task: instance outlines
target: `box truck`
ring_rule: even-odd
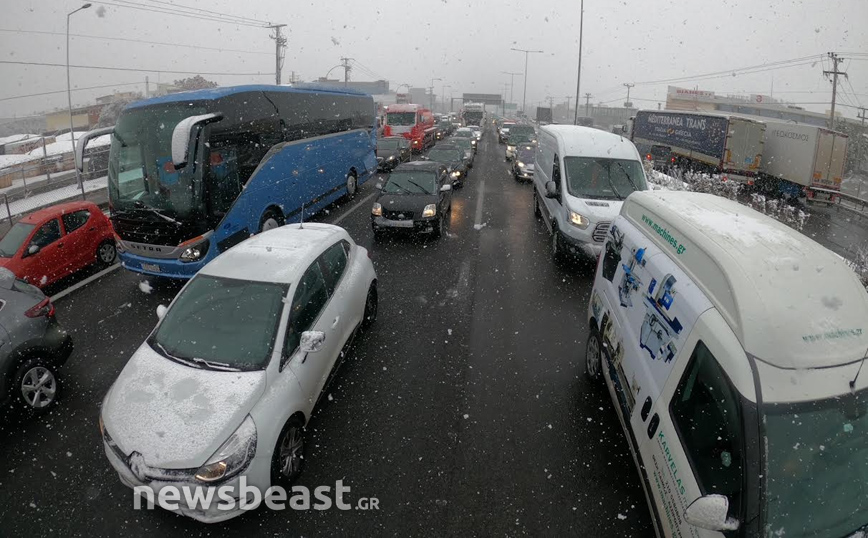
[[[763,154],[765,124],[760,121],[733,115],[674,111],[648,111],[640,110],[633,119],[631,138],[641,153],[649,160],[664,161],[679,166],[719,173],[728,179],[752,184],[760,170]]]
[[[839,192],[846,159],[848,139],[847,135],[821,127],[763,119],[766,126],[761,174],[755,185],[762,191],[771,194],[779,194],[792,198],[804,196],[810,202],[834,203],[838,196],[834,191]]]

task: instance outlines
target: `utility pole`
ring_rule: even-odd
[[[276,85],[281,85],[281,73],[283,62],[283,52],[285,49],[287,42],[287,38],[282,35],[281,30],[287,24],[274,24],[266,27],[274,30],[274,34],[269,36],[269,37],[275,41],[275,80]]]
[[[826,75],[832,75],[832,82],[833,86],[829,124],[829,129],[834,129],[836,98],[838,80],[838,76],[842,75],[847,78],[847,73],[838,70],[838,64],[845,59],[839,57],[835,52],[829,52],[828,55],[833,63],[833,71],[822,71]]]
[[[442,78],[432,78],[431,80],[431,84],[429,88],[430,94],[430,109],[433,113],[434,107],[434,98],[435,100],[434,91],[434,82],[437,81],[441,81],[442,83]]]
[[[570,107],[570,100],[574,97],[572,96],[567,96],[565,97],[567,101],[566,103],[567,107],[566,113],[567,111],[567,116],[568,118]]]
[[[866,116],[866,110],[868,110],[868,108],[864,107],[860,107],[858,108],[861,112],[861,114],[857,114],[857,118],[861,119],[861,126],[864,131]]]
[[[149,86],[149,79],[147,75],[145,78],[145,87],[146,85],[145,92],[145,98],[149,98],[150,97]]]
[[[554,108],[554,97],[548,96],[547,99],[549,102],[549,108],[552,109]]]
[[[354,59],[352,58],[341,57],[340,59],[342,63],[341,65],[344,69],[345,73],[345,86],[347,86],[349,79],[349,75],[352,68],[349,62]]]
[[[510,103],[513,103],[513,94],[514,80],[514,76],[518,75],[522,75],[522,73],[506,72],[501,72],[504,74],[510,75],[511,79],[510,80]]]
[[[586,103],[586,117],[588,117],[590,116],[589,111],[589,102],[592,95],[591,93],[585,93]]]
[[[623,84],[627,89],[627,98],[625,104],[624,103],[625,108],[632,108],[632,104],[630,101],[630,92],[631,88],[635,86],[635,84],[629,83],[625,83]]]
[[[574,121],[574,125],[578,125],[578,109],[580,97],[581,64],[582,62],[582,49],[583,17],[584,13],[583,4],[583,0],[580,1],[580,19],[579,42],[578,61],[576,94],[575,96],[576,107]]]
[[[526,89],[527,85],[528,63],[528,58],[530,53],[542,53],[545,51],[539,50],[531,50],[515,48],[511,48],[511,50],[520,52],[524,52],[526,57],[525,62],[524,79],[523,102],[522,113],[526,115],[528,113],[525,111],[526,105]]]

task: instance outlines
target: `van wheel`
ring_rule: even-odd
[[[297,417],[291,417],[282,430],[274,450],[271,469],[271,479],[272,485],[280,485],[286,487],[292,484],[302,472],[304,461],[305,429],[301,419]]]
[[[585,368],[586,377],[597,384],[602,380],[602,347],[599,333],[595,328],[591,328],[586,347]]]
[[[533,207],[534,215],[538,220],[542,216],[539,204],[539,200],[536,188],[534,188],[533,195]]]
[[[560,261],[563,257],[564,253],[561,239],[560,234],[557,223],[553,221],[552,223],[551,244],[551,253],[552,259],[556,262]]]
[[[347,196],[350,199],[354,198],[357,192],[358,188],[358,184],[357,179],[354,173],[350,172],[347,176],[346,182]]]

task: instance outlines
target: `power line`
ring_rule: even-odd
[[[187,71],[158,69],[146,69],[100,66],[76,65],[70,65],[69,67],[74,68],[103,70],[118,71],[126,71],[144,73],[188,74],[193,74],[215,76],[257,76],[270,75],[270,73],[239,73],[217,72]],[[66,67],[66,64],[41,62],[32,62],[16,61],[0,60],[0,64],[41,66],[52,67]]]
[[[81,91],[108,88],[112,88],[122,86],[141,85],[145,83],[141,82],[135,82],[94,86],[88,87],[72,88],[71,91]],[[26,98],[49,95],[55,94],[66,93],[67,90],[63,90],[44,92],[26,95],[21,95],[9,97],[4,97],[0,98],[0,101],[5,101]]]
[[[130,42],[155,45],[192,48],[224,52],[231,52],[251,54],[271,55],[271,52],[254,51],[234,49],[227,49],[216,47],[208,47],[197,45],[191,45],[175,43],[159,42],[150,41],[127,38],[78,34],[70,34],[71,37],[116,41]],[[33,30],[17,30],[0,28],[0,32],[35,34],[62,36],[66,35],[61,32],[56,32]]]
[[[265,23],[252,23],[239,20],[228,20],[223,18],[206,15],[198,15],[181,11],[173,11],[166,8],[160,8],[156,6],[149,6],[131,3],[120,3],[101,0],[101,4],[144,11],[148,12],[174,15],[208,21],[214,22],[229,23],[244,26],[256,27],[261,28],[265,26]],[[122,2],[127,0],[116,0]]]
[[[260,24],[267,24],[270,22],[241,16],[233,15],[191,6],[180,4],[173,2],[169,2],[158,0],[148,0],[152,3],[166,5],[176,9],[183,9],[196,12],[201,12],[212,15],[229,17],[230,18],[248,21]]]
[[[762,72],[775,69],[800,66],[814,63],[820,59],[821,55],[813,55],[811,56],[767,63],[754,66],[740,68],[714,72],[691,76],[687,76],[649,81],[636,82],[635,85],[654,85],[675,82],[684,82],[709,78],[716,78],[736,75],[737,74],[753,74],[747,71]]]

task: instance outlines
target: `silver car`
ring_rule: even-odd
[[[54,304],[39,289],[18,279],[8,269],[0,268],[0,401],[3,407],[10,406],[36,414],[46,411],[56,402],[59,394],[60,384],[56,370],[65,363],[73,350],[72,339],[56,320]]]

